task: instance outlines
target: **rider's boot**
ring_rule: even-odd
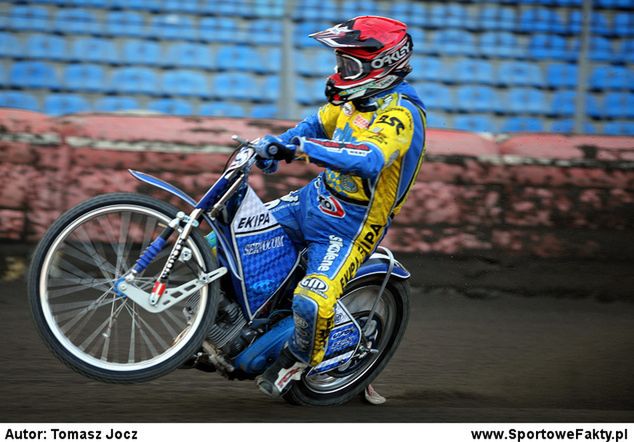
[[[286,346],[281,352],[279,358],[259,376],[255,380],[260,390],[272,397],[278,397],[285,393],[291,386],[293,382],[300,379],[302,374],[308,365],[299,361],[290,351]]]

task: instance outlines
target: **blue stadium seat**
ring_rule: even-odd
[[[505,120],[502,126],[502,132],[543,132],[544,128],[542,120],[537,118],[525,117],[513,117]]]
[[[416,90],[431,114],[436,109],[449,110],[454,108],[454,101],[451,92],[449,88],[437,83],[425,82],[416,86]]]
[[[163,64],[166,60],[161,53],[161,45],[156,42],[145,40],[126,40],[122,46],[122,61],[132,65],[138,64],[159,65]]]
[[[590,87],[596,89],[634,89],[634,72],[626,67],[622,67],[609,65],[602,65],[594,68],[590,76],[589,83]]]
[[[332,52],[320,49],[315,51],[299,50],[294,50],[294,64],[298,73],[307,76],[319,76],[321,77],[333,74],[335,62]]]
[[[199,23],[198,34],[198,38],[208,42],[239,43],[245,42],[250,44],[251,37],[240,31],[237,21],[235,19],[223,17],[207,17],[201,19]]]
[[[435,51],[444,55],[472,55],[475,50],[475,44],[473,35],[466,31],[454,29],[449,29],[445,30],[440,30],[433,34],[433,38],[431,43],[432,47]]]
[[[37,100],[34,96],[25,93],[12,91],[0,91],[0,108],[13,108],[30,110],[35,111],[40,111]]]
[[[525,62],[504,61],[499,64],[498,71],[498,82],[502,84],[510,85],[540,86],[545,82],[541,71],[539,65],[531,63]]]
[[[374,2],[370,2],[359,0],[348,0],[343,2],[341,6],[340,13],[342,17],[351,17],[367,15],[376,15],[380,12],[377,6]]]
[[[24,31],[46,31],[50,30],[49,15],[47,8],[36,6],[13,6],[8,13],[8,21],[4,25],[9,29]]]
[[[145,11],[158,12],[162,11],[163,7],[163,0],[106,0],[109,7],[114,9],[135,10]],[[103,3],[104,0],[94,0]]]
[[[119,97],[109,96],[98,99],[95,105],[95,110],[102,112],[118,112],[123,111],[140,109],[139,105],[135,99],[130,97]]]
[[[88,37],[78,38],[74,40],[71,53],[71,58],[78,61],[85,62],[111,63],[119,61],[118,55],[113,41],[107,39],[103,39]]]
[[[13,57],[21,56],[23,53],[22,46],[18,38],[14,35],[10,33],[4,32],[0,32],[0,56]]]
[[[522,57],[524,54],[519,42],[514,34],[507,32],[485,32],[481,34],[479,44],[476,51],[479,50],[481,54],[489,57],[516,58]]]
[[[212,82],[213,82],[212,95],[224,99],[241,99],[248,100],[257,93],[255,79],[251,75],[244,73],[229,73],[227,74],[218,74],[214,76]]]
[[[458,115],[454,117],[454,121],[453,128],[456,129],[474,132],[495,132],[496,130],[494,120],[489,115],[483,114],[475,115]]]
[[[76,8],[71,9],[60,9],[58,13],[56,14],[54,26],[55,30],[63,34],[97,34],[101,33],[102,23],[93,13],[84,9]]]
[[[543,92],[536,89],[526,88],[516,88],[510,90],[507,94],[505,102],[504,101],[506,107],[501,110],[507,110],[516,113],[544,113],[547,109],[547,107]]]
[[[145,27],[143,15],[139,13],[135,12],[114,11],[109,13],[106,18],[105,31],[112,36],[125,37],[143,37],[147,34]]]
[[[614,20],[613,24],[614,32],[617,36],[624,37],[629,37],[634,36],[634,12],[619,12],[614,15]]]
[[[527,9],[521,14],[519,29],[524,32],[533,33],[537,32],[558,33],[564,32],[565,30],[563,23],[556,10],[542,7]]]
[[[235,117],[237,118],[246,117],[246,113],[244,109],[241,105],[235,103],[219,102],[205,104],[200,106],[199,114],[204,116],[227,117]]]
[[[149,68],[129,67],[127,68],[120,68],[113,71],[109,89],[118,92],[136,93],[145,94],[159,94],[157,76],[154,70]]]
[[[272,32],[272,30],[279,28],[279,22],[271,20],[253,20],[250,24],[249,29],[249,33],[252,39],[252,43],[258,45],[282,45],[282,32]]]
[[[589,51],[590,59],[594,61],[610,61],[615,60],[616,56],[612,47],[612,43],[609,39],[602,37],[591,37],[590,42],[590,46]]]
[[[230,45],[232,46],[221,46],[216,55],[216,67],[220,69],[227,70],[254,71],[256,70],[261,62],[258,51],[252,47],[246,46]]]
[[[546,68],[546,84],[551,87],[557,88],[568,87],[575,87],[577,83],[577,64],[557,63],[549,63]]]
[[[576,60],[578,54],[576,46],[578,45],[578,41],[574,40],[571,46],[565,38],[560,36],[549,34],[535,34],[530,37],[528,48],[529,54],[532,58],[541,59]]]
[[[603,116],[615,118],[634,118],[634,93],[616,92],[605,93],[603,105]]]
[[[252,8],[252,4],[249,0],[239,1],[234,0],[232,1],[228,1],[206,0],[203,4],[205,9],[220,17],[235,16],[247,18],[255,17]]]
[[[191,19],[182,15],[168,14],[170,15],[160,15],[151,19],[150,34],[154,37],[171,40],[196,40],[198,37],[198,31]]]
[[[618,52],[616,55],[617,59],[629,63],[634,63],[634,39],[623,39],[620,43]]]
[[[388,8],[386,12],[387,16],[391,17],[400,21],[407,22],[410,17],[410,3],[406,2],[390,2]]]
[[[610,25],[609,21],[607,17],[604,13],[597,11],[593,11],[591,18],[591,31],[592,35],[613,35],[613,29]]]
[[[445,75],[451,75],[451,79],[458,82],[467,83],[477,83],[492,84],[495,82],[493,69],[493,65],[486,60],[470,59],[460,59],[455,62],[452,69],[447,71]],[[451,70],[452,74],[449,73]]]
[[[260,48],[254,51],[258,56],[255,60],[256,62],[252,69],[257,73],[265,74],[268,73],[276,73],[281,70],[282,62],[282,52],[280,48]],[[332,58],[332,54],[329,54]]]
[[[488,86],[462,86],[457,88],[456,93],[456,103],[455,108],[461,110],[473,112],[493,112],[499,110],[499,101],[494,89]]]
[[[162,99],[158,100],[155,100],[148,103],[147,108],[153,111],[160,112],[165,114],[172,115],[184,116],[193,115],[193,111],[191,105],[187,101],[175,99]]]
[[[418,27],[408,27],[408,32],[412,39],[413,44],[415,48],[415,53],[423,53],[434,52],[436,51],[430,50],[429,46],[425,41],[425,33],[423,29]]]
[[[66,40],[61,37],[44,34],[32,34],[27,39],[25,47],[25,55],[29,58],[38,58],[56,60],[62,60],[67,57],[66,46]]]
[[[634,136],[634,122],[630,121],[611,121],[603,123],[603,133],[609,135],[630,136]]]
[[[205,44],[189,43],[175,43],[170,46],[167,51],[167,55],[164,61],[167,64],[173,66],[194,68],[211,69],[215,67],[215,63],[209,46]]]
[[[516,13],[514,8],[506,7],[482,5],[480,11],[479,19],[477,23],[482,29],[489,30],[514,31],[516,28]]]
[[[64,71],[64,84],[65,88],[75,91],[94,91],[101,92],[107,90],[104,70],[101,66],[93,64],[85,64],[71,64],[67,65]]]
[[[581,9],[574,9],[569,11],[566,24],[566,29],[568,33],[573,34],[580,34],[582,30],[583,26],[583,17]]]
[[[427,24],[427,26],[443,28],[447,27],[454,28],[465,28],[472,29],[474,20],[470,16],[468,10],[461,5],[456,3],[443,3],[432,5],[429,9]]]
[[[572,90],[561,90],[554,93],[552,99],[549,114],[562,116],[571,116],[575,114],[576,105],[575,104],[576,96],[576,92]]]
[[[421,80],[429,80],[441,82],[447,80],[450,72],[443,70],[443,64],[439,58],[433,57],[419,57],[412,58],[411,63],[413,69],[411,74],[407,77],[414,81]]]
[[[195,14],[199,13],[198,5],[196,0],[163,0],[162,9],[165,11],[173,13],[178,13]]]
[[[280,77],[275,75],[271,75],[266,77],[256,90],[256,92],[253,97],[254,100],[259,101],[276,101],[282,92],[281,87]],[[324,86],[324,82],[322,78],[318,80],[314,80],[318,83],[321,83],[321,89],[320,100],[323,100],[324,96],[323,94]]]
[[[606,113],[605,113],[603,97],[598,96],[594,95],[588,94],[586,98],[586,114],[591,117],[596,118],[602,118],[607,117]]]
[[[416,26],[427,27],[429,20],[428,6],[421,2],[409,2],[409,8],[408,17],[403,21],[409,25]]]
[[[279,18],[284,15],[284,4],[283,0],[255,0],[255,5],[252,5],[253,10],[255,17],[274,17]]]
[[[569,134],[573,133],[575,124],[573,119],[558,119],[552,123],[551,132]],[[594,126],[587,122],[583,124],[583,133],[590,134],[595,132]]]
[[[323,81],[298,78],[296,80],[296,98],[297,102],[303,105],[311,105],[323,101],[324,97],[323,93],[324,89],[324,85]]]
[[[323,47],[317,42],[313,38],[309,38],[308,35],[313,33],[327,28],[332,26],[332,24],[328,22],[304,22],[296,25],[294,31],[294,45],[298,47]]]
[[[11,67],[9,79],[9,83],[15,86],[37,88],[57,88],[59,85],[56,73],[53,66],[49,64],[41,62],[33,62],[26,61],[22,62],[15,62]]]
[[[177,95],[193,97],[209,97],[210,93],[207,78],[203,73],[189,70],[171,70],[163,74],[162,85],[162,90],[165,95]]]
[[[273,119],[277,117],[278,111],[277,106],[268,104],[261,105],[254,105],[251,110],[250,115],[252,118]]]
[[[44,103],[44,112],[50,115],[60,115],[71,114],[90,111],[90,105],[82,96],[70,94],[52,94],[46,96]]]

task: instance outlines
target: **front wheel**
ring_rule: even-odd
[[[56,356],[73,369],[91,378],[107,382],[123,383],[144,382],[166,374],[176,368],[197,351],[216,312],[218,293],[217,283],[202,287],[196,294],[159,313],[151,313],[138,306],[129,298],[114,290],[114,283],[130,269],[142,252],[161,232],[179,211],[169,204],[143,195],[129,194],[107,194],[88,200],[62,215],[45,234],[35,250],[28,276],[28,294],[33,315],[38,331],[47,345]],[[188,262],[177,261],[172,269],[169,286],[179,285],[197,278],[200,272],[209,272],[217,268],[217,263],[201,233],[194,230],[184,245],[192,252]],[[135,279],[134,285],[148,292],[160,273],[175,240],[176,232],[153,262]]]
[[[366,386],[372,382],[386,366],[399,345],[407,325],[409,314],[409,282],[392,278],[388,283],[374,314],[369,328],[371,332],[367,338],[371,352],[357,355],[347,364],[325,373],[314,374],[309,371],[284,394],[284,399],[293,404],[300,405],[327,406],[344,404],[363,392]],[[379,292],[383,277],[357,281],[350,284],[340,300],[360,325],[364,329],[375,299]]]

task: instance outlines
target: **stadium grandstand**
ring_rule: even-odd
[[[429,109],[429,126],[488,132],[547,132],[634,135],[634,0],[535,0],[469,1],[246,0],[72,0],[6,1],[0,2],[0,107],[22,108],[57,115],[73,113],[143,110],[179,115],[299,119],[324,102],[324,77],[333,72],[334,56],[306,35],[357,15],[385,15],[407,22],[414,42],[413,72],[408,79],[416,88]]]

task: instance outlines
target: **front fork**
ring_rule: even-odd
[[[192,229],[198,227],[199,221],[203,214],[203,209],[197,208],[188,216],[183,212],[178,212],[177,217],[171,221],[168,225],[154,241],[146,249],[136,262],[132,269],[125,277],[125,281],[129,283],[133,282],[138,274],[144,271],[163,249],[169,238],[180,225],[184,222],[186,223],[182,230],[173,247],[169,257],[162,270],[159,277],[155,282],[149,300],[150,305],[156,305],[162,295],[165,292],[171,271],[175,263],[179,258],[184,248],[184,243],[188,238],[191,233]]]

